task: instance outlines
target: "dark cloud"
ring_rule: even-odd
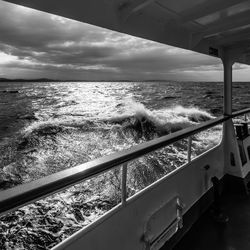
[[[115,66],[122,68],[126,68],[127,71],[133,70],[140,71],[161,72],[171,71],[188,70],[198,70],[201,66],[205,67],[208,66],[206,70],[221,70],[221,64],[218,59],[210,58],[199,54],[189,53],[182,54],[170,53],[162,48],[157,48],[149,52],[141,53],[131,53],[130,55],[124,56],[120,55],[116,56],[110,60],[110,65]]]
[[[159,79],[187,79],[191,78],[195,79],[199,76],[205,77],[209,77],[209,71],[213,71],[213,76],[221,74],[221,64],[219,60],[206,56],[182,50],[111,31],[86,24],[44,13],[0,1],[0,6],[0,75],[12,78],[19,77],[47,77],[65,79]]]

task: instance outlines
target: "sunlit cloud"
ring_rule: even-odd
[[[10,55],[0,51],[0,65],[6,65],[17,61],[18,59],[18,57],[16,56]]]
[[[33,12],[33,10],[29,8],[19,5],[16,5],[12,7],[14,8],[14,9],[22,15],[32,14]]]
[[[68,21],[65,21],[68,19],[59,16],[51,15],[50,17],[52,21],[54,21],[58,22],[62,24],[64,24]]]

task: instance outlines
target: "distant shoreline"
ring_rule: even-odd
[[[44,78],[34,79],[12,79],[4,78],[0,78],[0,82],[49,82],[60,81],[62,80],[57,80]]]

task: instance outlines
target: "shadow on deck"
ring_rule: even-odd
[[[211,214],[211,209],[207,210],[192,227],[191,229],[172,250],[250,250],[250,197],[246,195],[232,194],[224,194],[221,198],[221,203],[223,211],[229,218],[229,222],[225,224],[220,224],[214,221]]]

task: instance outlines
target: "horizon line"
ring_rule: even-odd
[[[188,82],[205,82],[222,83],[224,82],[220,80],[216,81],[212,80],[205,81],[207,80],[180,80],[160,79],[127,79],[121,80],[109,79],[97,80],[77,79],[60,79],[40,78],[26,78],[28,79],[22,78],[13,78],[15,79],[7,78],[0,78],[0,82]],[[250,82],[248,81],[232,81],[235,82]]]

